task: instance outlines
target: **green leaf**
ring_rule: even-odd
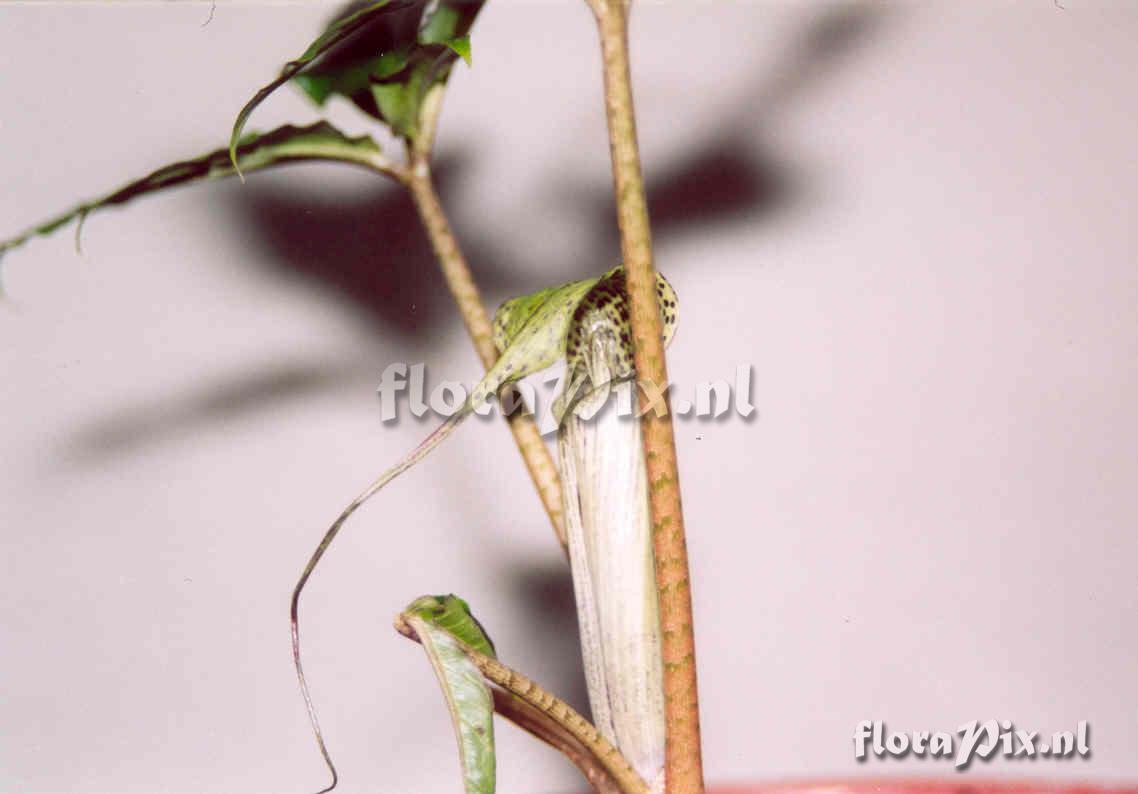
[[[327,76],[313,75],[298,75],[294,80],[309,97],[314,102],[319,106],[323,106],[334,90],[334,81]]]
[[[236,151],[246,122],[253,110],[278,87],[294,77],[323,53],[366,27],[378,15],[407,5],[402,3],[394,3],[390,0],[379,0],[369,3],[336,21],[326,29],[322,35],[312,42],[301,56],[285,65],[276,79],[258,91],[240,111],[234,123],[230,141],[230,157],[237,172],[241,174]]]
[[[464,60],[468,66],[472,64],[471,44],[469,36],[459,36],[443,42]]]
[[[406,0],[402,2],[383,1],[351,5],[347,14],[335,19],[299,58],[286,64],[276,79],[256,93],[239,114],[233,127],[232,140],[236,142],[250,114],[265,98],[291,78],[316,105],[322,106],[334,95],[344,96],[373,118],[389,124],[395,134],[411,141],[417,134],[420,109],[429,88],[446,80],[457,56],[470,63],[469,30],[484,0]]]
[[[410,629],[421,643],[435,671],[446,700],[456,732],[466,794],[494,794],[496,776],[493,725],[493,697],[479,670],[469,658],[463,646],[469,646],[486,655],[494,656],[494,649],[481,626],[471,613],[466,602],[454,595],[441,596],[426,596],[415,600],[400,617],[402,624]]]
[[[480,623],[473,615],[467,602],[453,594],[443,596],[424,596],[417,599],[409,605],[405,611],[429,621],[450,633],[470,647],[489,657],[496,658],[496,650],[488,634]]]
[[[242,138],[234,151],[243,171],[252,171],[291,162],[316,159],[328,159],[365,165],[372,165],[380,154],[379,146],[368,136],[348,137],[327,122],[320,122],[306,127],[284,126],[263,135],[252,133]],[[37,235],[47,235],[75,219],[83,220],[90,212],[114,205],[123,204],[139,196],[188,183],[222,178],[235,173],[229,149],[220,149],[197,158],[171,164],[93,200],[82,203],[6,241],[0,241],[0,254],[18,246]]]
[[[409,139],[414,137],[417,131],[418,115],[421,99],[422,73],[414,72],[406,82],[377,83],[370,87],[371,93],[377,107],[395,134]]]

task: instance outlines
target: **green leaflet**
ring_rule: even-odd
[[[332,95],[343,95],[369,115],[388,124],[395,134],[410,140],[416,136],[421,105],[429,87],[445,81],[457,56],[470,62],[469,30],[484,0],[441,0],[437,4],[421,0],[381,0],[354,6],[348,14],[333,21],[300,57],[286,64],[275,80],[258,91],[239,113],[233,128],[231,143],[236,143],[250,114],[270,94],[292,78],[317,105],[323,105]]]
[[[379,146],[368,136],[348,137],[327,122],[320,122],[306,127],[287,125],[262,135],[251,133],[243,138],[236,150],[236,157],[244,171],[252,171],[290,162],[323,158],[368,165],[380,154]],[[0,254],[24,243],[34,236],[50,234],[74,219],[83,220],[90,212],[114,205],[123,204],[139,196],[188,183],[222,178],[234,173],[230,150],[220,149],[197,158],[168,165],[96,199],[81,204],[8,240],[0,241]]]
[[[454,595],[441,596],[427,596],[416,599],[400,617],[400,622],[414,632],[431,662],[444,694],[456,733],[466,794],[493,794],[495,787],[495,752],[493,726],[493,697],[482,675],[463,649],[463,645],[471,646],[483,654],[494,656],[493,647],[478,621],[472,615],[466,602]]]
[[[445,630],[467,645],[487,656],[496,658],[496,650],[489,636],[481,624],[473,615],[467,602],[455,595],[451,594],[444,596],[424,596],[417,599],[408,606],[405,612],[422,618]]]

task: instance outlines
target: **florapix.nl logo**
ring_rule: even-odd
[[[855,759],[862,763],[872,757],[877,759],[914,757],[921,759],[951,760],[958,771],[967,770],[974,760],[988,761],[998,757],[1013,759],[1028,758],[1073,759],[1090,757],[1090,730],[1087,721],[1079,721],[1073,730],[1061,730],[1048,733],[1017,727],[1012,721],[991,719],[984,722],[974,720],[961,726],[955,731],[891,731],[880,721],[863,720],[856,726],[853,737]]]
[[[749,365],[736,366],[733,380],[721,379],[698,382],[689,391],[672,384],[662,389],[648,381],[637,381],[637,387],[646,399],[635,400],[631,389],[613,389],[615,413],[620,417],[637,418],[651,410],[661,417],[670,413],[681,418],[690,417],[706,421],[723,419],[732,414],[748,421],[758,416],[753,401],[754,368]],[[417,419],[431,413],[446,419],[463,410],[474,387],[458,381],[445,380],[429,385],[426,365],[397,362],[385,367],[376,391],[381,404],[380,417],[382,422],[394,422],[406,411]],[[489,416],[498,411],[508,415],[519,409],[533,414],[541,433],[545,435],[556,431],[557,423],[552,410],[553,402],[565,387],[565,368],[554,368],[540,375],[522,380],[503,392],[500,403],[491,400],[473,409],[477,416]],[[540,392],[534,380],[543,387]]]

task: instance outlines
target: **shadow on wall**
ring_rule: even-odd
[[[823,10],[803,26],[799,36],[787,45],[787,55],[773,73],[760,75],[740,90],[731,106],[739,109],[736,115],[725,118],[701,144],[675,161],[655,167],[645,163],[646,190],[654,241],[659,249],[680,234],[693,233],[727,223],[744,221],[753,225],[794,206],[803,191],[802,178],[793,165],[763,139],[764,123],[774,118],[863,47],[879,31],[886,15],[895,11],[879,4],[850,4]],[[611,185],[581,186],[566,192],[568,200],[596,231],[597,256],[606,262],[619,247]]]
[[[214,385],[192,389],[175,397],[121,410],[83,428],[70,438],[66,449],[61,456],[69,465],[97,464],[108,457],[133,453],[141,446],[166,442],[191,436],[202,425],[214,428],[238,421],[264,408],[266,401],[278,404],[303,400],[311,395],[346,386],[354,388],[374,388],[372,374],[363,360],[348,360],[342,362],[296,363],[273,366]]]
[[[253,250],[273,262],[265,277],[295,279],[331,296],[374,326],[376,335],[433,340],[458,330],[458,319],[410,199],[399,186],[377,182],[375,189],[357,198],[329,198],[315,191],[298,193],[251,187],[229,193],[222,213],[236,215]],[[648,197],[656,242],[662,248],[673,238],[733,222],[759,223],[793,204],[804,191],[796,168],[761,139],[764,124],[836,69],[875,35],[887,10],[877,5],[843,5],[817,13],[804,27],[773,76],[761,75],[739,92],[737,116],[726,118],[700,146],[674,162],[648,168]],[[80,430],[70,441],[69,458],[91,462],[221,421],[235,421],[272,403],[358,385],[359,377],[346,369],[354,363],[317,363],[250,373],[175,403],[161,397],[153,406],[137,406]],[[525,631],[558,665],[546,684],[585,712],[585,697],[571,578],[559,559],[555,567],[527,566],[508,568],[504,576],[513,595],[531,608]],[[619,249],[610,184],[576,186],[565,193],[570,212],[579,212],[597,245],[591,255],[556,264],[560,272],[581,273],[581,262],[611,262]],[[525,291],[542,285],[527,282],[526,267],[454,217],[455,229],[482,289],[489,294]],[[449,194],[470,153],[443,153],[435,169],[443,205],[452,205]]]
[[[408,193],[393,183],[377,180],[374,190],[354,198],[330,197],[315,190],[299,192],[251,186],[221,193],[222,213],[236,217],[258,259],[272,261],[266,276],[301,280],[362,316],[379,338],[436,339],[458,330],[459,320]],[[731,222],[759,223],[795,203],[803,183],[788,160],[762,142],[762,125],[812,88],[872,39],[888,11],[880,5],[838,5],[809,18],[773,75],[758,75],[738,93],[737,116],[726,118],[701,145],[673,163],[646,169],[648,200],[658,249],[677,236]],[[134,406],[80,430],[72,440],[68,458],[95,462],[102,456],[123,454],[143,445],[222,419],[229,420],[275,401],[292,400],[321,390],[354,388],[359,381],[343,371],[343,364],[318,363],[244,374],[232,382],[179,402],[162,397],[150,405]],[[515,294],[544,286],[526,277],[526,265],[495,246],[456,213],[451,222],[485,294]],[[564,192],[571,212],[579,213],[597,245],[591,254],[556,264],[556,270],[579,278],[582,262],[609,262],[619,249],[610,184],[583,185]],[[449,193],[472,154],[465,152],[443,152],[434,168],[443,205],[453,206]]]
[[[586,684],[582,670],[581,649],[577,624],[575,599],[571,573],[563,558],[558,557],[545,564],[519,564],[515,561],[507,561],[502,578],[512,603],[525,605],[526,609],[517,632],[526,637],[528,648],[538,649],[546,669],[541,676],[543,685],[548,680],[550,690],[582,714],[590,714]]]
[[[396,183],[376,178],[372,190],[352,198],[330,198],[315,188],[298,193],[252,185],[230,194],[234,213],[239,217],[241,226],[253,230],[248,239],[259,261],[269,260],[271,275],[298,278],[359,312],[378,333],[406,338],[434,338],[454,328],[457,318],[453,303],[409,193]],[[452,218],[466,258],[476,270],[480,289],[492,293],[510,289],[510,269],[502,266],[505,254]],[[433,168],[439,193],[444,200],[469,159],[466,154],[450,152],[440,157]]]

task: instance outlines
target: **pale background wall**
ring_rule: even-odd
[[[643,4],[635,16],[635,73],[646,167],[653,189],[659,262],[683,297],[681,329],[669,359],[675,382],[685,386],[754,364],[759,420],[677,426],[693,563],[708,777],[721,780],[896,774],[953,776],[947,762],[854,763],[850,738],[859,719],[883,719],[898,729],[950,730],[969,719],[999,717],[1047,733],[1091,721],[1091,761],[979,764],[964,777],[1138,780],[1135,666],[1138,644],[1136,232],[1138,11],[1133,3],[1038,3],[829,6],[818,4]],[[4,261],[11,301],[0,312],[2,606],[0,616],[0,790],[27,792],[305,792],[325,780],[294,685],[286,624],[287,593],[320,531],[362,484],[418,441],[427,424],[380,425],[373,387],[390,361],[425,361],[441,377],[474,379],[478,368],[404,199],[369,175],[312,166],[237,184],[183,190],[89,219],[81,259],[67,234],[35,242]],[[418,593],[456,590],[471,599],[508,661],[583,704],[567,574],[506,432],[473,425],[358,515],[313,582],[305,608],[307,668],[348,791],[456,791],[452,734],[425,660],[389,629],[391,615]],[[308,40],[328,11],[314,5],[219,5],[207,27],[208,4],[0,6],[0,225],[5,233],[159,164],[219,145],[240,103]],[[580,3],[491,2],[474,35],[475,69],[458,68],[439,143],[445,195],[489,300],[607,267],[617,255],[607,202],[607,159],[591,20]],[[506,726],[500,730],[501,791],[571,791],[581,787],[571,767]],[[255,127],[314,116],[288,89],[258,112]],[[332,117],[363,128],[347,106]]]

